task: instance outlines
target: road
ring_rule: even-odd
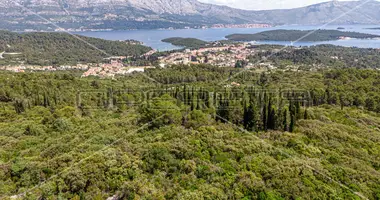
[[[11,53],[1,52],[0,55],[0,59],[4,59],[3,55],[7,54],[8,55],[19,55],[23,53]]]

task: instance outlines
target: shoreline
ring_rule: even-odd
[[[313,26],[318,27],[323,25],[321,24],[312,24],[308,25],[296,24],[290,24],[274,25],[266,24],[270,26],[256,27],[242,27],[239,25],[246,25],[248,26],[253,24],[223,24],[226,26],[222,27],[214,26],[219,24],[215,24],[213,25],[200,25],[197,27],[189,27],[175,28],[171,27],[165,28],[156,28],[152,29],[148,28],[144,28],[134,29],[136,28],[128,29],[129,28],[123,29],[83,29],[81,30],[72,28],[66,29],[64,29],[60,31],[56,29],[57,30],[37,30],[29,29],[31,30],[26,29],[22,30],[9,30],[7,31],[25,33],[32,32],[70,32],[74,33],[91,32],[106,32],[121,31],[119,32],[126,31],[144,31],[167,30],[196,30],[219,29],[250,29],[271,28],[292,27],[296,26],[303,27],[308,27]],[[352,28],[347,28],[344,26],[376,26],[378,25],[362,24],[340,24],[338,25],[331,25],[331,27],[335,27],[336,30],[338,26],[339,27],[345,27],[345,30],[348,30]],[[368,30],[380,30],[380,27],[368,28],[363,27],[363,29]],[[236,27],[231,27],[234,26]]]

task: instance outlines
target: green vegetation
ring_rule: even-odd
[[[380,72],[375,70],[353,69],[337,69],[309,72],[275,71],[257,74],[253,71],[200,65],[196,66],[175,66],[165,69],[148,69],[147,75],[166,85],[156,85],[140,74],[109,80],[92,78],[80,79],[78,74],[65,72],[55,73],[0,73],[0,199],[6,199],[10,196],[27,192],[23,199],[105,199],[115,195],[120,199],[310,199],[358,199],[362,196],[369,199],[380,199],[380,143]],[[233,81],[241,83],[241,87],[224,87]],[[229,83],[221,84],[226,79]]]
[[[300,65],[307,69],[311,69],[317,66],[328,67],[351,68],[379,68],[380,64],[380,59],[379,50],[375,49],[353,48],[343,47],[331,45],[317,45],[319,46],[303,47],[302,49],[289,47],[282,51],[277,52],[275,51],[284,47],[282,46],[268,46],[267,52],[259,52],[256,54],[249,57],[250,61],[254,63],[265,60],[272,62],[276,66],[283,67],[289,65]],[[264,47],[260,45],[254,48],[263,49]]]
[[[171,38],[163,39],[162,42],[170,43],[176,46],[181,46],[189,48],[197,48],[204,47],[208,42],[194,38],[188,38],[175,37]]]
[[[227,39],[234,41],[324,41],[337,40],[341,37],[345,37],[356,38],[361,39],[376,38],[380,37],[379,35],[375,35],[362,33],[352,32],[346,32],[335,30],[309,30],[305,31],[297,30],[273,30],[269,31],[266,31],[254,34],[234,34],[226,36]]]
[[[139,56],[149,51],[151,48],[140,45],[131,45],[124,42],[115,41],[111,41],[81,36],[76,36],[74,37],[66,33],[22,33],[22,34],[5,31],[0,31],[0,52],[5,51],[9,53],[22,53],[15,58],[11,56],[5,56],[5,59],[0,59],[0,65],[17,64],[22,62],[33,65],[58,65],[84,63],[96,63],[103,62],[103,58],[114,56]]]

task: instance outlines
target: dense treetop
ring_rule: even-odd
[[[153,83],[140,74],[134,74],[114,80],[91,78],[81,78],[74,72],[38,73],[0,73],[0,199],[6,199],[13,195],[28,193],[22,198],[29,199],[59,198],[68,199],[105,199],[115,195],[120,199],[307,199],[359,199],[361,195],[369,199],[380,199],[379,151],[380,129],[380,71],[364,69],[330,69],[310,72],[274,71],[260,73],[250,70],[243,72],[239,69],[221,68],[205,65],[192,66],[173,66],[166,69],[151,69],[145,74],[165,84]],[[238,82],[241,86],[226,87],[233,81]],[[302,97],[296,94],[309,94]]]
[[[282,67],[289,65],[301,65],[308,69],[312,69],[318,66],[326,68],[373,68],[371,69],[379,68],[380,64],[380,49],[345,47],[330,45],[316,45],[318,46],[304,47],[303,48],[289,47],[279,52],[273,51],[259,52],[254,55],[248,57],[253,63],[266,61],[268,62],[272,62],[275,66]],[[267,46],[272,49],[282,49],[284,46]],[[259,45],[255,47],[259,50],[263,49],[263,46]]]
[[[111,196],[120,199],[293,199],[380,199],[380,78],[378,50],[339,47],[324,45],[299,49],[292,47],[280,52],[276,51],[282,46],[264,45],[251,47],[258,50],[257,54],[248,58],[255,62],[267,62],[279,67],[275,69],[260,69],[222,68],[205,64],[199,65],[174,65],[163,68],[147,69],[144,74],[136,73],[109,79],[101,79],[96,77],[80,78],[80,73],[73,71],[13,73],[0,71],[0,199],[9,199],[15,195],[21,199],[106,199]],[[36,35],[4,33],[4,41],[28,41],[40,48],[38,37],[55,38],[50,42],[61,47],[86,47],[77,40],[70,40],[63,34],[41,33]],[[120,51],[136,52],[118,43],[100,40],[94,42],[116,54]],[[24,50],[19,46],[2,43],[3,48],[15,48],[13,52]],[[154,62],[157,57],[169,52],[159,52],[148,58]],[[139,59],[131,58],[125,62],[140,63]],[[46,49],[54,51],[45,41]]]

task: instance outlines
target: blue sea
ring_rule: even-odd
[[[76,34],[110,40],[125,40],[132,39],[140,41],[146,45],[158,50],[163,51],[176,49],[180,49],[181,47],[176,46],[160,41],[163,39],[171,37],[187,37],[196,38],[207,41],[224,40],[226,35],[237,33],[256,33],[269,30],[281,29],[294,30],[308,30],[323,29],[336,30],[340,27],[346,28],[340,31],[348,31],[366,33],[375,34],[380,36],[380,30],[367,29],[380,27],[380,25],[339,25],[317,26],[300,26],[294,25],[292,26],[279,26],[268,28],[234,28],[212,29],[188,29],[166,30],[133,30],[115,31],[93,32],[77,32]],[[321,44],[330,44],[349,47],[370,48],[380,48],[380,39],[350,39],[348,40],[343,40],[320,42],[300,42],[292,43],[289,41],[280,42],[276,41],[266,41],[256,42],[259,44],[277,44],[284,45],[305,46],[309,46]]]

